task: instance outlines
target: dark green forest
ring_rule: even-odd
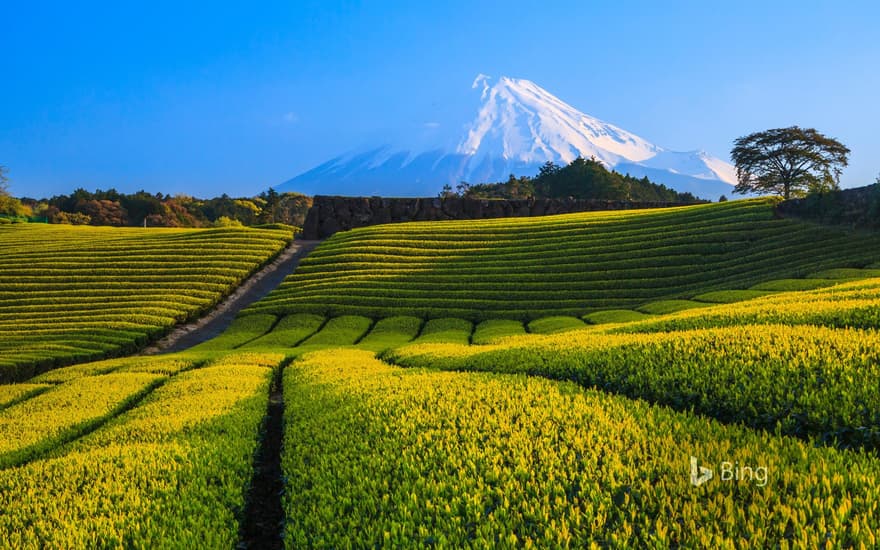
[[[453,190],[448,184],[440,194],[441,197],[458,196],[470,198],[502,198],[507,199],[530,198],[561,198],[615,200],[681,202],[695,202],[700,200],[690,193],[680,193],[663,185],[652,182],[647,177],[637,178],[606,169],[602,163],[594,159],[585,159],[579,156],[566,166],[561,166],[551,162],[544,163],[535,177],[523,176],[517,177],[512,174],[506,182],[470,184],[463,182]]]

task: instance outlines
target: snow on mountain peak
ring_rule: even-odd
[[[611,167],[624,160],[637,162],[654,156],[662,149],[631,133],[583,113],[559,99],[529,80],[501,77],[492,87],[488,86],[488,77],[480,74],[474,82],[474,86],[483,85],[482,104],[477,117],[471,124],[457,149],[459,153],[479,157],[501,154],[504,159],[530,163],[550,160],[566,164],[578,156],[594,157]]]
[[[478,86],[482,86],[481,99],[485,99],[487,92],[488,94],[489,88],[488,82],[491,78],[491,76],[480,73],[475,79],[472,85],[472,89],[476,89]]]

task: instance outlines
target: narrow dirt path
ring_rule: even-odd
[[[286,276],[293,272],[300,260],[321,242],[317,240],[295,240],[271,263],[249,278],[229,296],[206,315],[194,321],[177,327],[172,332],[142,351],[141,355],[148,355],[181,351],[215,337],[224,331],[242,309],[263,297],[280,284]]]
[[[267,414],[264,421],[262,438],[259,449],[255,458],[253,474],[240,527],[238,549],[282,550],[283,546],[282,534],[285,515],[283,504],[284,483],[281,456],[283,440],[283,419],[284,413],[283,388],[282,384],[284,363],[276,371],[271,385]]]

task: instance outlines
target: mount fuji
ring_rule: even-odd
[[[453,186],[462,181],[477,183],[503,181],[511,174],[534,176],[542,164],[549,161],[564,165],[579,156],[586,158],[594,157],[611,169],[637,177],[643,176],[681,192],[690,192],[701,198],[716,199],[721,195],[731,193],[736,180],[734,166],[702,151],[679,152],[667,150],[623,129],[585,114],[528,80],[502,77],[490,85],[490,77],[479,75],[472,86],[480,91],[481,104],[475,119],[466,126],[454,149],[436,146],[411,149],[384,144],[343,154],[297,176],[278,187],[278,191],[294,191],[307,194],[410,196],[435,196],[445,183]]]

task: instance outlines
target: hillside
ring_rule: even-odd
[[[235,320],[223,334],[184,352],[160,356],[119,358],[55,369],[18,384],[0,384],[0,509],[0,537],[15,547],[92,547],[123,539],[136,546],[277,547],[415,546],[420,543],[444,546],[627,547],[875,547],[880,527],[878,508],[880,393],[875,383],[880,357],[880,265],[876,235],[846,232],[773,217],[770,201],[755,200],[665,210],[597,213],[473,222],[396,224],[340,233],[317,248],[309,268]],[[253,237],[259,233],[140,232],[134,244],[199,241],[198,260],[224,250],[209,238]],[[102,246],[130,245],[131,230],[108,229],[89,242],[81,236],[92,228],[67,228],[55,238],[103,257]],[[717,472],[715,479],[694,483],[693,460]],[[334,300],[333,317],[308,312],[323,299]],[[746,466],[741,477],[723,479],[724,463]],[[514,299],[479,297],[495,288]],[[305,300],[289,299],[296,284]],[[46,345],[67,335],[47,335]]]
[[[476,320],[503,318],[530,320],[550,315],[583,315],[594,311],[636,308],[652,301],[685,298],[715,290],[745,289],[768,280],[798,277],[826,268],[861,267],[880,260],[880,236],[846,231],[773,216],[772,199],[757,199],[659,210],[599,212],[531,218],[396,224],[363,228],[337,234],[320,245],[278,289],[245,312],[250,313],[316,313],[324,315],[360,314],[375,317],[410,315],[429,318],[453,316]]]
[[[131,352],[178,323],[204,313],[288,244],[293,234],[284,230],[228,229],[207,230],[77,227],[65,225],[19,224],[0,226],[0,381],[22,380],[46,368]]]

